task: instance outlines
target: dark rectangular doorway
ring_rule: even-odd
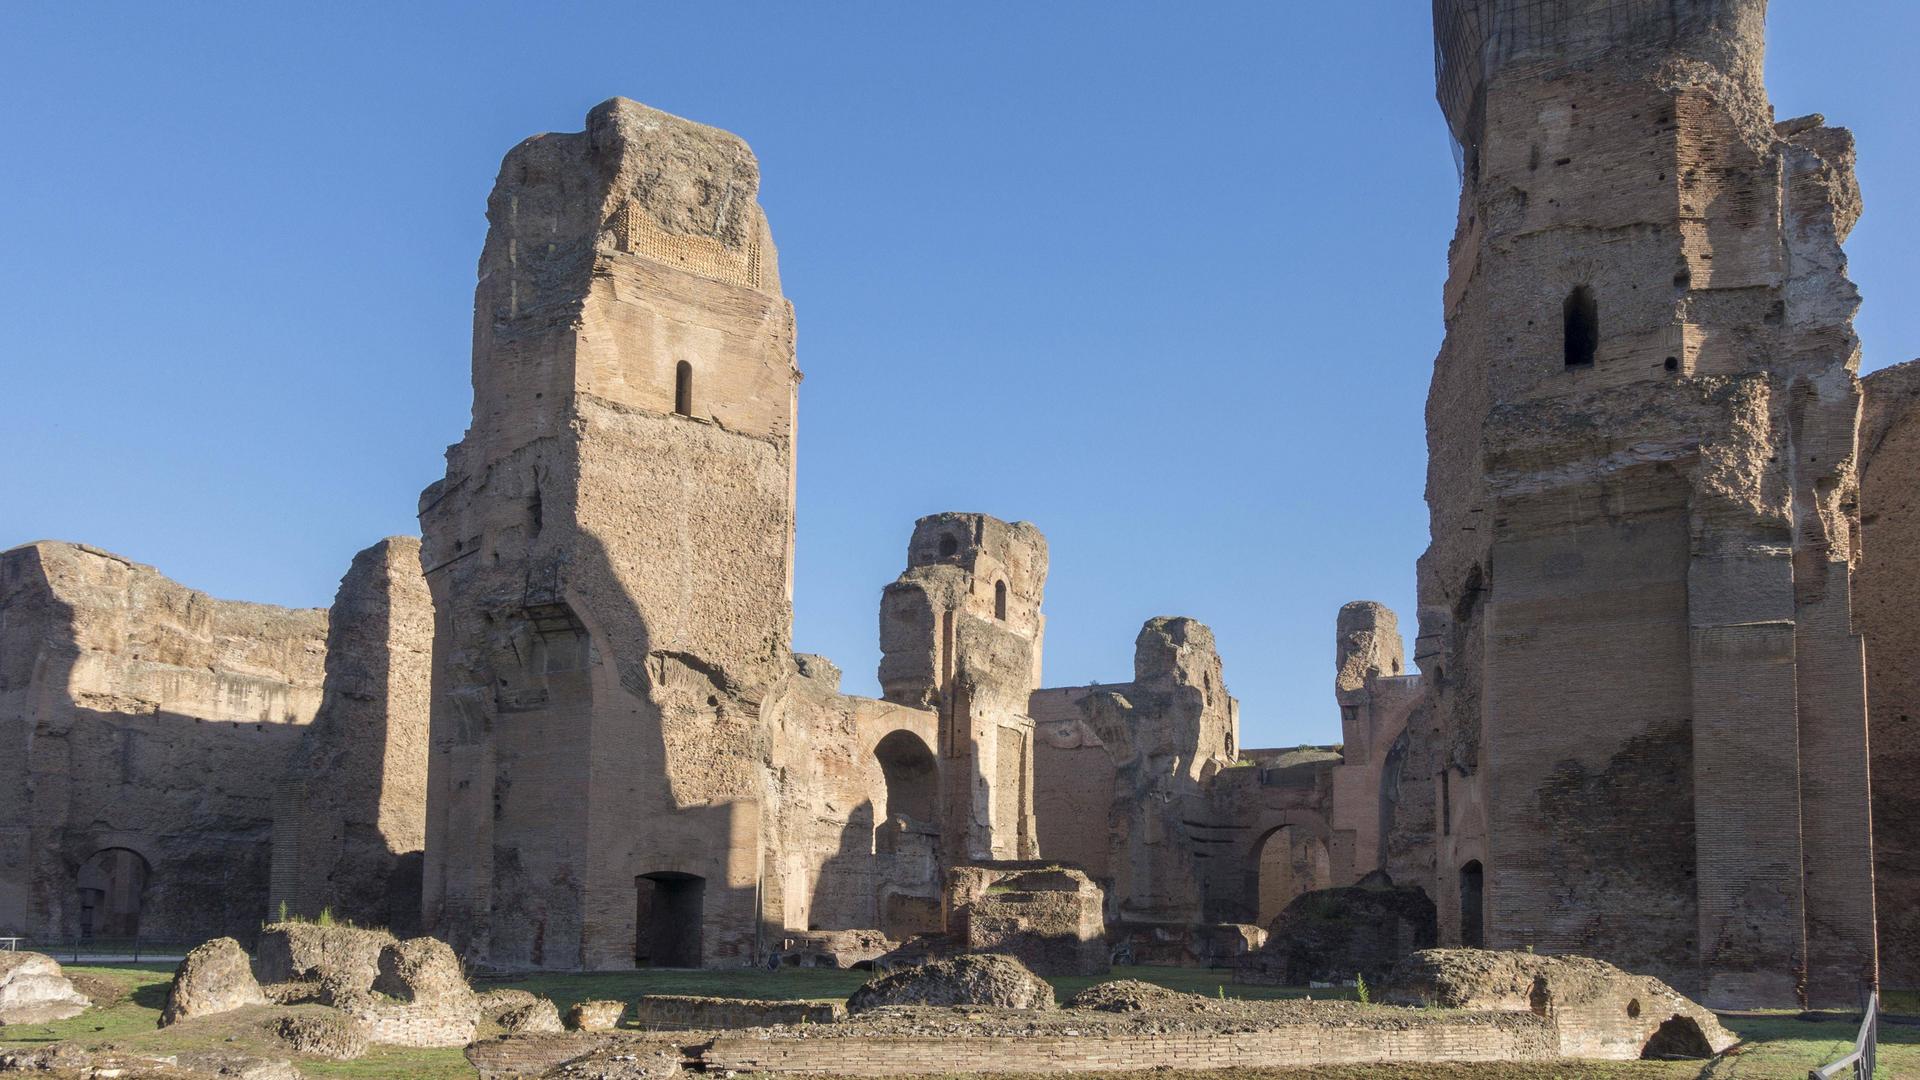
[[[702,966],[702,939],[704,879],[695,875],[664,872],[636,877],[636,966],[695,968]]]

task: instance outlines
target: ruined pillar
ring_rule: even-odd
[[[1440,100],[1458,147],[1463,189],[1445,296],[1447,331],[1428,402],[1432,544],[1421,560],[1419,664],[1429,681],[1425,738],[1440,815],[1433,880],[1444,940],[1592,954],[1729,1004],[1850,1003],[1874,969],[1862,651],[1850,625],[1857,299],[1838,248],[1858,213],[1850,136],[1813,118],[1775,125],[1761,80],[1764,1],[1445,0],[1435,6]]]
[[[882,660],[879,675],[886,701],[938,711],[942,794],[940,811],[944,856],[950,861],[1028,859],[1038,856],[1033,806],[1033,725],[1027,702],[1039,682],[1044,623],[1040,608],[1047,570],[1047,544],[1038,530],[1026,522],[1007,523],[983,514],[943,513],[918,520],[908,548],[908,569],[884,591],[881,613]]]
[[[500,967],[603,968],[655,963],[748,963],[760,950],[764,857],[760,810],[770,783],[763,701],[790,672],[795,393],[794,313],[781,291],[753,154],[738,137],[617,98],[589,112],[585,131],[532,137],[508,153],[488,203],[489,226],[475,298],[472,424],[448,454],[448,474],[421,496],[422,559],[436,607],[424,921],[473,962]]]

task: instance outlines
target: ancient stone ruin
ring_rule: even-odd
[[[1229,965],[1272,982],[1383,972],[1425,945],[1534,951],[1499,977],[1543,981],[1546,1005],[1505,999],[1467,1035],[1423,1023],[1405,1030],[1406,1053],[1587,1053],[1643,1046],[1660,1028],[1575,1037],[1583,1009],[1637,978],[1720,1006],[1852,1005],[1863,982],[1920,985],[1920,669],[1912,626],[1920,545],[1920,365],[1862,379],[1842,243],[1860,212],[1850,135],[1815,116],[1776,122],[1761,81],[1762,0],[1439,0],[1439,101],[1460,153],[1461,199],[1428,412],[1430,546],[1421,560],[1413,663],[1392,610],[1357,600],[1334,617],[1337,745],[1248,749],[1212,629],[1186,615],[1147,620],[1126,682],[1050,688],[1042,679],[1049,547],[1038,527],[972,512],[933,513],[911,524],[901,575],[879,591],[880,699],[844,694],[831,659],[792,652],[798,333],[748,147],[733,135],[616,97],[589,112],[583,131],[535,136],[508,152],[492,192],[475,298],[472,422],[419,502],[422,539],[383,540],[352,560],[330,613],[212,600],[127,560],[77,544],[38,542],[0,553],[0,928],[51,941],[237,939],[194,954],[231,1000],[336,1008],[360,1026],[291,1023],[289,1040],[460,1043],[482,1022],[565,1043],[552,1005],[474,998],[459,972],[808,964],[879,965],[982,952],[1047,973],[1103,972],[1114,962]],[[710,1047],[707,1067],[862,1070],[784,1037]],[[1128,1043],[1131,1062],[1224,1050],[1216,1032],[1174,1048]],[[942,1032],[851,1027],[906,1053]],[[1719,1035],[1690,1012],[1672,1044],[1718,1051]],[[627,1002],[576,1015],[574,1029],[620,1024]],[[714,1005],[661,1001],[662,1016],[737,1015]],[[305,924],[331,916],[444,941]],[[1321,1061],[1360,1051],[1320,1033]],[[982,1068],[1046,1065],[982,1052]],[[1331,1021],[1265,1018],[1274,1033]],[[183,1012],[203,996],[183,971]]]
[[[1876,970],[1865,665],[1853,604],[1861,552],[1858,499],[1859,344],[1850,325],[1859,301],[1839,247],[1861,212],[1851,136],[1816,116],[1776,122],[1762,83],[1764,0],[1557,3],[1559,18],[1520,0],[1460,0],[1437,5],[1440,103],[1461,150],[1462,194],[1445,301],[1447,329],[1428,403],[1430,546],[1420,562],[1417,661],[1427,685],[1407,759],[1440,808],[1417,873],[1437,903],[1444,942],[1596,955],[1722,1004],[1852,1003]]]

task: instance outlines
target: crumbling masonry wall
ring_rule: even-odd
[[[1207,785],[1234,763],[1238,752],[1238,705],[1226,689],[1213,632],[1201,622],[1181,616],[1149,619],[1136,639],[1133,682],[1035,690],[1029,706],[1041,736],[1034,755],[1041,851],[1048,859],[1067,861],[1108,882],[1109,915],[1113,920],[1189,924],[1208,921],[1208,862],[1219,853]]]
[[[187,943],[225,935],[252,936],[267,908],[273,793],[283,766],[321,704],[328,613],[219,600],[179,585],[152,569],[92,547],[42,541],[0,553],[0,931],[43,941],[70,941],[79,936]]]
[[[1483,933],[1488,945],[1596,955],[1719,1003],[1794,1005],[1803,986],[1811,1001],[1850,1005],[1875,966],[1867,805],[1864,661],[1851,621],[1857,345],[1850,324],[1857,302],[1839,246],[1859,213],[1850,136],[1813,118],[1775,125],[1761,82],[1762,0],[1693,0],[1680,4],[1444,0],[1435,7],[1443,107],[1462,151],[1462,199],[1444,301],[1448,329],[1428,399],[1430,547],[1421,560],[1418,662],[1428,685],[1408,754],[1428,767],[1438,827],[1429,874],[1445,942]]]
[[[592,110],[586,131],[530,138],[508,154],[491,198],[475,308],[473,421],[464,440],[448,451],[448,476],[422,494],[423,561],[436,608],[424,922],[471,960],[505,967],[630,967],[638,957],[666,962],[746,961],[762,939],[756,895],[781,868],[761,862],[770,733],[763,706],[789,670],[794,404],[797,381],[792,310],[780,292],[772,240],[756,200],[758,164],[737,137],[617,99]]]
[[[419,877],[425,834],[428,715],[433,610],[419,561],[420,543],[412,537],[390,537],[356,554],[330,609],[324,698],[318,713],[289,760],[276,797],[269,910],[311,919],[325,912],[360,925],[387,927],[406,937],[418,931],[420,904]]]
[[[1920,988],[1920,364],[1919,360],[1884,369],[1863,378],[1864,402],[1859,436],[1862,555],[1854,589],[1856,618],[1866,644],[1872,778],[1873,837],[1882,983],[1891,988]]]

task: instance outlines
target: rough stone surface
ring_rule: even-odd
[[[947,907],[950,914],[949,933],[959,951],[1002,954],[1015,958],[1032,971],[1044,976],[1105,974],[1111,966],[1105,930],[1103,890],[1080,870],[1053,865],[999,865],[955,867],[950,873]]]
[[[359,553],[343,579],[329,615],[324,696],[318,713],[290,758],[276,794],[269,909],[311,919],[328,910],[337,918],[405,933],[418,927],[420,906],[419,877],[424,841],[430,670],[433,608],[421,569],[418,539],[393,536]]]
[[[979,1006],[1025,1010],[1050,1010],[1056,1008],[1053,987],[1013,957],[989,954],[959,956],[885,974],[867,983],[847,1000],[848,1013],[857,1014],[888,1006]]]
[[[1427,678],[1408,753],[1438,828],[1388,845],[1432,862],[1392,867],[1435,897],[1443,941],[1592,955],[1660,976],[1716,1005],[1853,1005],[1874,964],[1864,665],[1850,600],[1859,546],[1855,508],[1858,343],[1851,324],[1858,301],[1840,246],[1860,212],[1851,135],[1814,117],[1776,124],[1762,82],[1763,0],[1647,4],[1598,30],[1591,20],[1531,17],[1520,0],[1448,0],[1439,7],[1441,96],[1462,155],[1463,184],[1444,307],[1447,330],[1427,402],[1430,545],[1420,562],[1417,664]]]
[[[336,1013],[302,1013],[280,1017],[270,1022],[270,1028],[275,1038],[290,1051],[307,1056],[346,1060],[358,1058],[364,1055],[369,1041],[364,1027],[352,1017]]]
[[[1299,987],[1312,982],[1341,982],[1361,976],[1376,984],[1413,951],[1432,948],[1438,938],[1433,903],[1419,888],[1372,883],[1303,893],[1290,902],[1269,928],[1268,943],[1247,958],[1240,970],[1245,979]]]
[[[590,1000],[576,1003],[569,1010],[566,1020],[566,1027],[571,1030],[585,1032],[607,1031],[617,1027],[626,1010],[624,1002],[608,1000]]]
[[[1151,1011],[1208,1011],[1212,1005],[1208,998],[1172,990],[1155,984],[1134,980],[1114,980],[1093,985],[1074,995],[1066,1004],[1068,1009],[1121,1013]]]
[[[1859,438],[1862,556],[1855,584],[1855,613],[1866,645],[1872,776],[1873,839],[1882,985],[1893,988],[1920,988],[1920,615],[1920,465],[1920,360],[1877,371],[1863,379],[1863,405]]]
[[[160,1020],[161,1027],[188,1019],[225,1012],[251,1005],[266,1004],[267,1000],[251,971],[249,958],[238,942],[230,938],[218,938],[200,945],[188,953],[177,968]]]
[[[57,961],[42,954],[26,951],[0,951],[0,1025],[41,1024],[76,1017],[93,1003],[66,977]]]
[[[1548,1018],[1558,1028],[1560,1053],[1566,1057],[1625,1058],[1660,1055],[1708,1057],[1722,1052],[1738,1041],[1711,1013],[1655,978],[1630,974],[1601,961],[1575,956],[1549,957],[1528,953],[1436,948],[1411,955],[1392,974],[1386,997],[1398,1004],[1487,1011],[1529,1011]]]
[[[445,1004],[471,1007],[474,995],[464,976],[459,960],[446,943],[430,937],[418,937],[388,945],[381,950],[378,960],[378,974],[372,984],[372,991],[403,1002],[434,1005]]]
[[[492,989],[476,995],[475,1001],[476,1015],[480,1020],[497,1024],[506,1013],[534,1005],[540,998],[528,991],[515,988]]]
[[[262,927],[252,953],[252,969],[256,979],[265,986],[303,986],[316,995],[323,984],[338,989],[368,990],[378,976],[381,951],[397,942],[387,931],[341,926],[325,926],[300,922],[281,922]],[[299,993],[290,989],[279,993]]]
[[[189,944],[222,934],[251,935],[266,910],[273,784],[320,699],[327,614],[214,599],[169,580],[154,569],[85,545],[41,541],[0,553],[0,932],[63,942],[81,936]]]
[[[511,1035],[549,1035],[563,1033],[565,1029],[555,1004],[550,1000],[542,998],[529,1003],[511,1008],[498,1015],[496,1021],[505,1033]]]

